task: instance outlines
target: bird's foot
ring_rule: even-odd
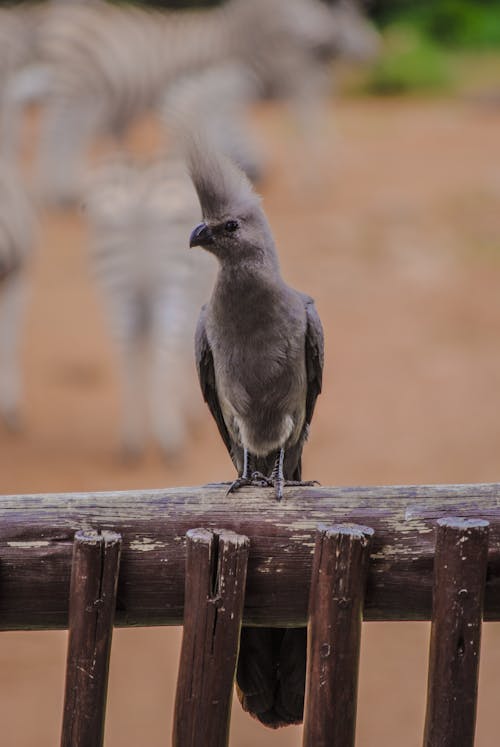
[[[251,480],[248,478],[239,477],[231,483],[227,491],[226,496],[238,490],[243,487],[251,485]]]
[[[278,476],[268,478],[267,484],[275,488],[275,496],[277,501],[281,501],[284,496],[284,487],[310,487],[315,485],[319,485],[319,481],[299,481],[287,480],[283,479]]]
[[[256,479],[253,474],[251,477],[238,477],[238,479],[231,483],[227,492],[226,495],[229,495],[229,493],[234,493],[241,488],[267,488],[270,484],[268,478],[262,475],[262,480],[260,476]]]
[[[273,473],[271,476],[267,476],[258,471],[254,471],[250,476],[252,477],[244,482],[245,485],[251,485],[255,487],[267,487],[274,488],[277,501],[281,501],[283,497],[283,487],[287,484],[283,478]],[[235,482],[237,483],[244,478],[240,478]]]
[[[269,487],[274,488],[276,500],[281,501],[284,496],[284,487],[310,487],[315,485],[319,485],[319,481],[298,481],[286,480],[276,475],[267,476],[260,472],[253,472],[250,477],[240,477],[231,483],[217,483],[220,485],[229,485],[226,495],[233,493],[243,487]]]
[[[251,476],[254,485],[261,487],[274,487],[274,479],[265,475],[261,472],[257,471],[254,471]]]
[[[241,476],[231,483],[226,495],[228,495],[236,491],[243,487],[273,487],[275,483],[274,479],[266,476],[260,472],[253,472],[250,477]]]

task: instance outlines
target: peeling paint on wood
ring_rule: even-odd
[[[0,497],[0,571],[3,591],[0,600],[0,629],[42,629],[67,627],[68,598],[73,534],[79,529],[112,530],[124,537],[118,590],[116,618],[117,625],[181,625],[183,615],[186,532],[194,527],[223,528],[248,536],[251,542],[243,624],[274,625],[303,625],[306,621],[315,532],[318,524],[355,523],[374,527],[375,535],[372,546],[364,613],[366,620],[429,620],[431,615],[434,532],[437,520],[450,515],[489,520],[491,528],[485,607],[486,620],[500,620],[500,484],[470,485],[286,488],[284,501],[277,504],[269,490],[246,488],[227,498],[225,486],[181,487],[164,490],[15,496]]]
[[[140,539],[134,540],[130,542],[130,549],[134,551],[143,552],[149,552],[163,548],[165,548],[165,542],[155,542],[154,539],[145,537]]]

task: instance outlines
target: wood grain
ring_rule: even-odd
[[[182,625],[187,530],[197,527],[213,528],[222,527],[250,537],[251,543],[243,624],[277,626],[306,624],[315,533],[318,524],[357,523],[374,528],[364,612],[364,620],[429,620],[431,616],[435,525],[438,519],[449,515],[487,519],[490,523],[490,545],[484,619],[500,621],[500,484],[473,485],[286,488],[283,502],[275,502],[271,489],[245,489],[226,497],[227,486],[208,486],[151,491],[0,497],[0,629],[62,628],[68,625],[68,602],[73,536],[78,529],[112,530],[121,533],[123,540],[116,617],[116,625]]]
[[[232,694],[236,666],[243,608],[249,547],[248,538],[229,531],[196,529],[187,533],[186,581],[184,627],[176,696],[172,747],[198,747],[203,744],[223,747],[228,744]]]
[[[359,525],[340,525],[331,527],[322,527],[317,529],[309,607],[307,672],[303,741],[304,747],[354,747],[355,737],[358,675],[363,605],[370,546],[373,530]]]
[[[474,741],[482,616],[488,549],[488,523],[484,521],[449,518],[438,521],[435,561],[434,588],[429,663],[427,708],[424,735],[424,747],[473,747]]]
[[[69,601],[69,630],[61,747],[99,747],[103,744],[109,662],[112,636],[120,555],[121,539],[119,535],[110,532],[80,531],[75,535]]]

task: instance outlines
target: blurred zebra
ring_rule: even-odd
[[[19,342],[26,291],[26,266],[34,245],[35,221],[34,209],[18,176],[10,167],[0,161],[0,416],[9,428],[14,429],[18,426],[21,389],[21,378],[19,358]]]
[[[27,51],[25,47],[25,25],[23,21],[23,14],[14,8],[6,7],[0,7],[0,92],[3,92],[9,78],[12,74],[26,63],[27,55]]]
[[[364,18],[341,3],[330,9],[319,0],[229,0],[224,5],[207,10],[159,12],[130,6],[117,6],[95,0],[87,3],[56,4],[39,22],[37,53],[40,66],[49,71],[50,83],[41,139],[40,170],[49,201],[74,200],[78,196],[79,168],[82,157],[92,138],[99,133],[122,138],[131,122],[148,110],[157,110],[168,86],[180,76],[232,61],[246,66],[256,74],[261,95],[305,101],[302,110],[307,111],[314,96],[325,96],[327,63],[336,56],[374,48],[376,35]]]
[[[251,4],[243,0],[232,0],[234,6],[238,8],[238,22],[241,31],[237,40],[239,57],[254,71],[262,86],[262,93],[266,98],[291,99],[304,96],[304,90],[310,87],[317,93],[318,79],[322,81],[329,80],[330,63],[340,58],[357,61],[371,61],[378,52],[380,36],[361,11],[355,0],[339,0],[329,7],[321,0],[252,0]]]
[[[10,87],[12,82],[31,61],[33,52],[33,26],[28,8],[22,5],[0,7],[0,157],[4,162],[8,160],[12,162],[16,150],[18,133],[15,129],[20,125],[9,103],[10,97]]]
[[[254,74],[242,65],[226,64],[188,75],[181,76],[168,88],[159,111],[163,121],[175,139],[185,126],[190,127],[195,121],[206,141],[239,165],[254,183],[262,178],[264,170],[262,147],[256,140],[249,126],[249,115],[258,93],[259,84]]]
[[[163,115],[170,130],[170,154],[144,163],[122,153],[109,158],[89,174],[85,200],[85,211],[89,226],[93,273],[103,292],[112,334],[119,352],[122,381],[122,449],[127,456],[139,453],[143,445],[145,408],[149,407],[151,428],[167,458],[182,451],[190,418],[197,414],[200,403],[193,365],[193,340],[199,309],[209,296],[215,274],[213,259],[208,255],[201,258],[205,265],[200,268],[187,250],[189,234],[199,219],[199,202],[185,167],[181,145],[184,127],[203,122],[202,134],[206,140],[243,165],[251,178],[261,172],[258,154],[247,134],[244,114],[253,94],[254,81],[246,70],[230,66],[209,70],[199,75],[180,78],[170,90],[163,107]],[[145,402],[144,391],[150,394]]]
[[[42,125],[38,171],[41,179],[41,191],[49,202],[58,204],[78,200],[84,175],[83,158],[93,138],[99,135],[110,136],[121,144],[131,124],[146,112],[156,110],[166,87],[180,75],[203,67],[218,58],[227,45],[224,39],[226,24],[221,21],[225,14],[221,8],[208,11],[164,12],[130,6],[117,6],[96,0],[90,3],[61,6],[47,14],[40,26],[38,50],[40,64],[50,71],[51,79]],[[202,28],[210,40],[209,44],[203,42]],[[190,38],[190,29],[195,29],[196,37]]]
[[[199,219],[199,206],[191,183],[179,158],[170,156],[142,165],[123,155],[112,158],[101,165],[90,178],[85,199],[85,211],[89,226],[93,273],[101,288],[108,314],[110,330],[118,349],[122,382],[122,436],[123,452],[126,457],[136,456],[143,450],[145,409],[149,407],[149,420],[153,433],[167,459],[178,455],[184,447],[189,420],[198,412],[192,350],[195,325],[200,306],[208,299],[215,272],[210,256],[204,257],[206,265],[200,268],[187,249],[189,232]]]

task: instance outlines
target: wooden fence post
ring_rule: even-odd
[[[184,628],[176,696],[172,747],[199,747],[205,745],[224,747],[228,742],[232,694],[237,658],[244,600],[249,543],[248,538],[226,530],[195,529],[187,531],[187,545],[184,614]]]
[[[489,525],[487,521],[456,518],[442,518],[438,522],[434,569],[433,607],[430,646],[427,704],[424,738],[424,747],[472,747],[474,742],[481,628],[487,564]]]
[[[352,524],[317,528],[309,606],[308,652],[303,745],[307,747],[350,747],[354,745],[357,698],[357,685],[362,614],[370,545],[373,529]]]
[[[75,534],[71,576],[69,610],[69,631],[66,678],[61,747],[100,747],[103,743],[108,674],[121,546],[121,536],[112,532],[80,531]]]

